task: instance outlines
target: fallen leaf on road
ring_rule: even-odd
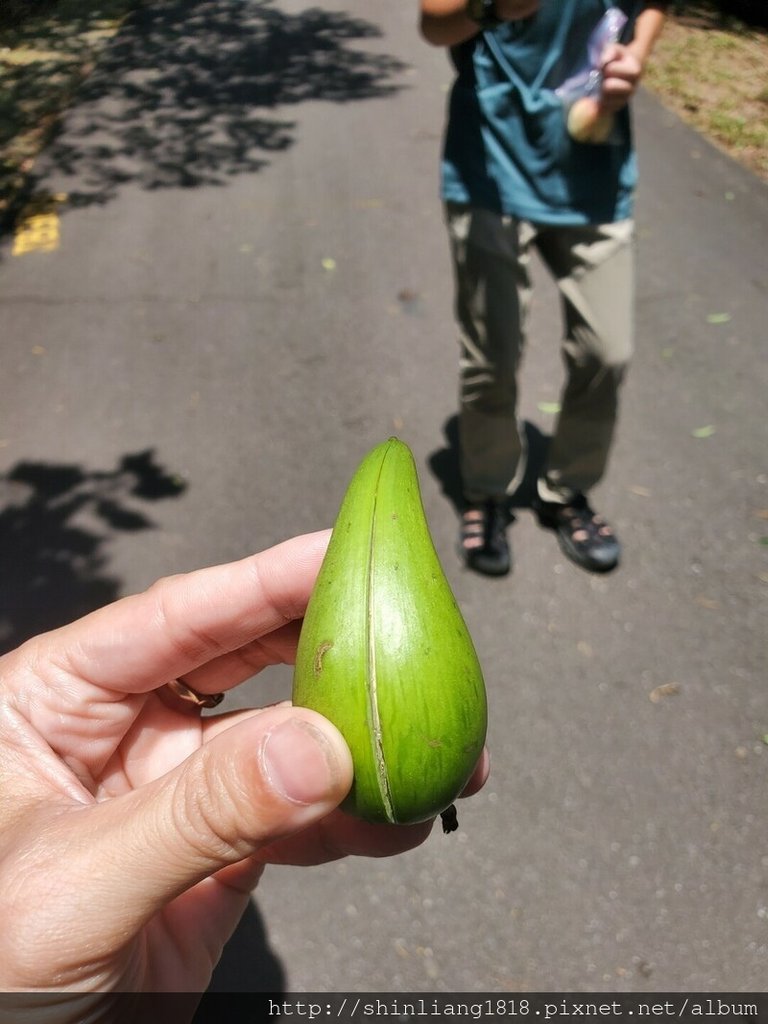
[[[768,508],[761,509],[757,509],[753,510],[753,515],[757,518],[765,520],[768,520]]]
[[[657,703],[667,697],[679,695],[680,689],[679,684],[675,682],[670,682],[659,686],[653,689],[649,694],[649,698],[652,702]]]
[[[639,485],[632,485],[627,489],[632,493],[641,497],[651,497],[652,493],[650,489]]]
[[[328,257],[322,259],[321,264],[323,268],[327,271],[331,271],[335,270],[337,265],[335,259]]]
[[[537,407],[542,413],[554,415],[558,414],[561,410],[561,406],[559,402],[549,402],[543,401],[538,403]]]
[[[412,315],[418,314],[421,310],[421,294],[414,289],[408,288],[404,288],[399,291],[397,297],[400,311]]]
[[[720,313],[712,313],[707,316],[707,322],[710,324],[720,324],[729,322],[731,319],[731,313],[722,312]]]
[[[715,434],[716,430],[715,425],[706,425],[694,429],[691,433],[694,438],[701,439],[705,439],[710,437]]]

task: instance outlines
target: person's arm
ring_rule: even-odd
[[[661,32],[665,21],[667,4],[661,3],[648,3],[636,18],[633,38],[628,46],[644,67]]]
[[[648,3],[639,14],[635,23],[633,38],[626,44],[615,43],[608,46],[603,56],[602,70],[603,78],[600,102],[601,109],[606,112],[614,112],[626,105],[638,87],[641,77],[654,45],[662,30],[665,18],[666,3]]]
[[[448,47],[457,45],[471,38],[480,31],[480,26],[467,15],[467,0],[420,0],[420,26],[421,32],[426,41],[435,46]],[[539,6],[538,0],[495,0],[495,16],[504,21],[510,21],[527,17],[535,13]]]

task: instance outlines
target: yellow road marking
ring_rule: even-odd
[[[20,256],[35,252],[52,252],[59,248],[60,241],[60,224],[56,206],[66,199],[66,195],[57,193],[53,195],[45,195],[34,198],[20,214],[15,227],[12,256]]]
[[[0,62],[11,65],[29,65],[35,63],[60,62],[70,62],[75,59],[75,55],[52,50],[37,50],[30,48],[19,47],[15,49],[3,49],[0,53]]]
[[[51,252],[58,248],[60,239],[59,226],[59,216],[55,213],[32,215],[16,227],[12,255],[17,256],[25,255],[32,252]]]

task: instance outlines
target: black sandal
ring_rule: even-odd
[[[467,567],[485,575],[500,576],[508,574],[511,569],[511,554],[505,532],[509,520],[496,501],[490,500],[483,503],[469,505],[464,509],[460,525],[458,548],[459,556]]]
[[[594,572],[609,572],[619,564],[621,546],[613,531],[604,518],[592,510],[584,495],[580,495],[567,505],[534,500],[533,507],[542,526],[556,531],[563,553],[581,567]]]

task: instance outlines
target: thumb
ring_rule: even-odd
[[[313,824],[331,812],[345,797],[352,783],[352,757],[339,731],[323,717],[311,710],[286,706],[261,711],[218,733],[172,772],[132,793],[92,807],[91,812],[102,812],[102,822],[93,821],[97,838],[89,856],[98,858],[103,889],[98,900],[102,913],[135,928],[155,914],[166,903],[217,870],[252,856],[260,847]],[[102,869],[105,863],[112,869],[108,877]]]
[[[601,70],[605,70],[606,65],[611,63],[612,61],[620,59],[624,51],[623,45],[612,40],[605,45],[600,54],[599,64]]]

